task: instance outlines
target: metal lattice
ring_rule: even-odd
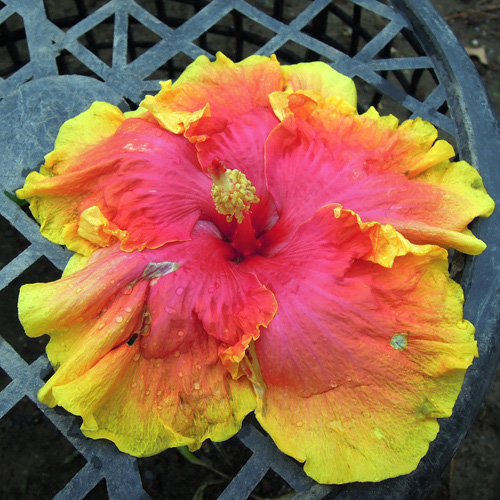
[[[0,408],[1,419],[26,396],[62,434],[54,444],[63,443],[83,457],[76,460],[76,471],[53,498],[75,500],[87,497],[104,478],[109,499],[150,499],[143,486],[136,458],[120,453],[111,442],[87,440],[79,431],[79,419],[59,410],[40,405],[35,395],[52,369],[43,353],[24,355],[24,338],[20,327],[12,328],[18,285],[35,280],[27,274],[37,273],[48,280],[58,277],[51,269],[63,269],[71,253],[45,240],[27,211],[7,195],[22,186],[26,174],[40,165],[44,154],[50,151],[61,123],[86,109],[95,100],[105,100],[126,109],[159,89],[158,79],[176,78],[195,57],[204,54],[212,58],[217,49],[238,60],[249,55],[275,53],[282,63],[322,60],[357,81],[361,111],[374,104],[385,114],[391,112],[402,119],[419,115],[435,124],[449,138],[457,137],[460,155],[478,167],[493,198],[500,192],[492,167],[500,150],[500,140],[493,113],[471,63],[442,20],[426,0],[336,0],[254,1],[88,0],[3,0],[0,4],[0,137],[3,148],[1,208],[4,242],[13,235],[17,244],[3,258],[0,274],[1,300],[7,315],[0,340]],[[499,311],[497,285],[499,269],[492,260],[499,243],[497,215],[475,225],[475,233],[489,244],[491,250],[479,258],[466,257],[462,281],[466,296],[465,315],[476,325],[481,357],[469,371],[453,417],[441,423],[441,432],[414,474],[374,484],[338,486],[319,485],[305,475],[299,465],[281,453],[256,425],[247,421],[237,436],[251,456],[219,496],[221,500],[247,499],[269,471],[275,471],[296,493],[293,499],[424,498],[467,431],[482,400],[497,363]],[[103,498],[104,493],[94,493],[93,498]],[[181,497],[171,490],[172,499]]]

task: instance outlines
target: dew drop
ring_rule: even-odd
[[[181,379],[184,375],[182,371],[181,370],[178,374]]]
[[[346,378],[346,379],[349,383],[352,379],[351,376],[347,375]]]
[[[158,280],[158,278],[154,278],[150,280],[150,286],[153,286],[157,284]]]
[[[332,380],[331,382],[330,380],[330,387],[335,388],[339,385],[338,384],[337,382]]]
[[[176,351],[174,354],[174,357],[178,358],[179,356],[180,358],[180,351]]]
[[[98,325],[98,327],[100,330],[104,328],[106,326],[104,325],[106,324],[102,323]]]
[[[183,337],[185,334],[186,333],[182,330],[179,330],[177,333],[177,334],[179,337]]]
[[[169,306],[167,306],[166,309],[167,313],[173,315],[177,313],[177,310],[176,309]]]
[[[112,279],[110,280],[111,284],[114,284],[116,282],[114,281],[116,280]]]
[[[145,394],[147,397],[150,393],[150,391],[148,390],[146,390]]]
[[[208,287],[208,293],[213,294],[215,292],[215,288],[214,287],[210,287],[209,289]]]
[[[465,330],[468,328],[468,322],[466,321],[462,321],[457,323],[457,327],[460,329]]]
[[[199,390],[200,388],[200,384],[197,382],[196,381],[193,385],[193,389],[195,390]]]
[[[195,366],[196,369],[201,370],[201,366],[198,362]]]
[[[157,406],[158,410],[162,410],[163,409],[162,405],[159,405]]]
[[[122,290],[122,294],[129,295],[132,293],[132,287],[128,286],[123,289]]]
[[[162,137],[163,133],[160,131],[158,131],[155,133],[156,137]]]
[[[217,290],[220,286],[220,284],[219,283],[215,283],[214,285]]]
[[[297,422],[296,425],[297,427],[301,427],[303,426],[303,422],[301,421]]]
[[[125,311],[129,313],[132,312],[132,308],[131,307],[127,307],[126,306]]]
[[[138,352],[133,358],[134,361],[138,361],[140,359],[140,355]]]
[[[121,316],[117,316],[115,319],[115,320],[117,323],[121,323],[123,321],[123,317]]]
[[[162,391],[160,390],[159,391],[158,389],[157,394],[159,397],[162,393]]]
[[[137,387],[137,383],[135,382],[131,384],[132,389],[133,388]]]
[[[81,288],[77,288],[76,291],[76,293],[79,293],[83,290]]]
[[[183,294],[184,290],[184,288],[182,287],[178,287],[176,291],[176,295],[180,296],[181,295]]]

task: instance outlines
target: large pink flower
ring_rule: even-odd
[[[466,370],[477,354],[473,326],[462,318],[462,289],[448,277],[446,247],[477,255],[486,247],[466,227],[475,216],[488,216],[494,207],[476,170],[464,162],[451,163],[452,146],[436,139],[435,127],[419,119],[399,124],[394,117],[380,117],[373,108],[359,116],[353,82],[321,62],[281,67],[274,57],[254,56],[235,64],[220,54],[214,63],[200,56],[173,85],[167,81],[157,96],[148,96],[136,112],[125,114],[105,103],[94,103],[88,111],[65,123],[40,173],[31,173],[17,196],[28,199],[45,237],[76,252],[60,281],[23,286],[19,302],[20,318],[29,336],[51,335],[46,352],[57,371],[40,392],[39,399],[83,417],[82,431],[90,437],[112,439],[121,450],[139,456],[150,455],[176,445],[197,449],[205,439],[224,440],[237,432],[245,415],[254,409],[260,422],[284,452],[305,463],[306,472],[321,483],[380,480],[412,471],[438,432],[437,418],[450,415]]]

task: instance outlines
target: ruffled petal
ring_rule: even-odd
[[[175,133],[183,133],[197,122],[200,118],[208,116],[225,119],[230,121],[256,108],[270,107],[268,95],[275,91],[282,90],[283,78],[281,68],[275,57],[251,56],[236,64],[219,52],[216,61],[212,62],[205,56],[200,56],[187,68],[173,85],[169,82],[163,82],[161,91],[155,96],[147,96],[141,105],[152,113],[162,126]]]
[[[292,65],[286,65],[282,66],[285,81],[284,82],[285,91],[312,90],[318,92],[325,98],[327,98],[339,96],[355,108],[357,104],[357,96],[355,84],[352,79],[338,72],[326,63],[320,62],[309,62]]]
[[[81,376],[67,383],[62,383],[52,389],[54,400],[69,411],[83,417],[82,431],[87,437],[111,439],[120,450],[135,456],[149,456],[160,452],[167,448],[187,445],[193,450],[199,448],[205,439],[220,441],[230,438],[240,429],[243,418],[255,408],[255,397],[252,389],[246,379],[233,380],[223,366],[219,358],[217,341],[199,329],[198,334],[185,352],[171,354],[161,358],[147,358],[142,356],[139,343],[132,345],[122,344],[107,353],[93,366]],[[50,403],[42,391],[41,400]]]
[[[419,120],[406,122],[398,128],[392,117],[380,124],[372,117],[335,113],[333,106],[330,118],[309,110],[301,118],[290,113],[271,134],[266,146],[267,177],[269,189],[281,218],[266,238],[277,243],[293,232],[298,225],[327,203],[339,203],[359,214],[363,220],[391,224],[406,237],[418,244],[438,244],[444,247],[452,247],[471,254],[479,254],[486,246],[465,229],[476,216],[488,216],[495,205],[483,187],[481,178],[475,169],[465,162],[451,163],[445,158],[453,151],[439,141],[433,145],[435,128]],[[312,101],[306,99],[306,103],[296,109],[303,111]],[[302,94],[297,97],[308,98]]]
[[[53,242],[66,245],[69,249],[88,255],[97,248],[109,245],[119,240],[124,251],[147,248],[156,248],[168,242],[189,239],[192,228],[200,218],[207,218],[216,213],[210,193],[212,183],[209,177],[201,171],[197,160],[195,147],[183,138],[167,132],[155,123],[137,118],[130,118],[123,121],[114,134],[81,155],[72,157],[64,163],[64,172],[58,175],[32,173],[28,176],[25,187],[18,191],[18,197],[30,199],[32,212],[40,223],[42,233]],[[84,118],[76,117],[77,124]]]
[[[51,335],[46,352],[57,371],[40,391],[40,400],[52,406],[60,405],[84,418],[83,430],[88,436],[112,438],[121,449],[135,455],[150,455],[172,446],[189,445],[196,449],[205,438],[219,440],[228,438],[240,428],[242,418],[256,406],[252,390],[245,378],[239,380],[239,364],[250,342],[258,338],[261,326],[267,326],[278,308],[273,294],[260,284],[255,275],[240,271],[232,261],[235,252],[223,241],[211,223],[200,223],[193,232],[193,240],[168,245],[156,250],[122,252],[117,245],[95,252],[87,259],[78,257],[65,277],[53,283],[27,285],[22,288],[19,301],[20,320],[29,336]]]
[[[363,224],[356,215],[337,206],[328,206],[321,209],[298,229],[292,241],[272,258],[256,257],[244,265],[245,270],[258,270],[260,281],[275,293],[279,306],[276,316],[255,344],[265,389],[257,410],[258,419],[282,451],[306,463],[305,470],[313,478],[322,483],[343,483],[355,481],[377,481],[409,472],[415,468],[439,430],[436,418],[449,416],[462,383],[465,371],[477,354],[472,325],[462,319],[463,296],[460,287],[448,278],[446,252],[438,247],[412,245],[389,226],[381,227],[377,224]],[[392,256],[388,250],[391,237],[399,240],[399,250]]]

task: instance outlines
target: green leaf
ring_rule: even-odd
[[[21,207],[26,205],[29,203],[25,200],[19,199],[16,195],[7,191],[4,191],[5,196],[15,203],[19,206]]]
[[[192,452],[189,450],[187,446],[181,446],[183,447],[178,447],[177,450],[181,455],[191,463],[202,466],[210,468],[209,464],[208,464],[204,462],[200,459]]]

